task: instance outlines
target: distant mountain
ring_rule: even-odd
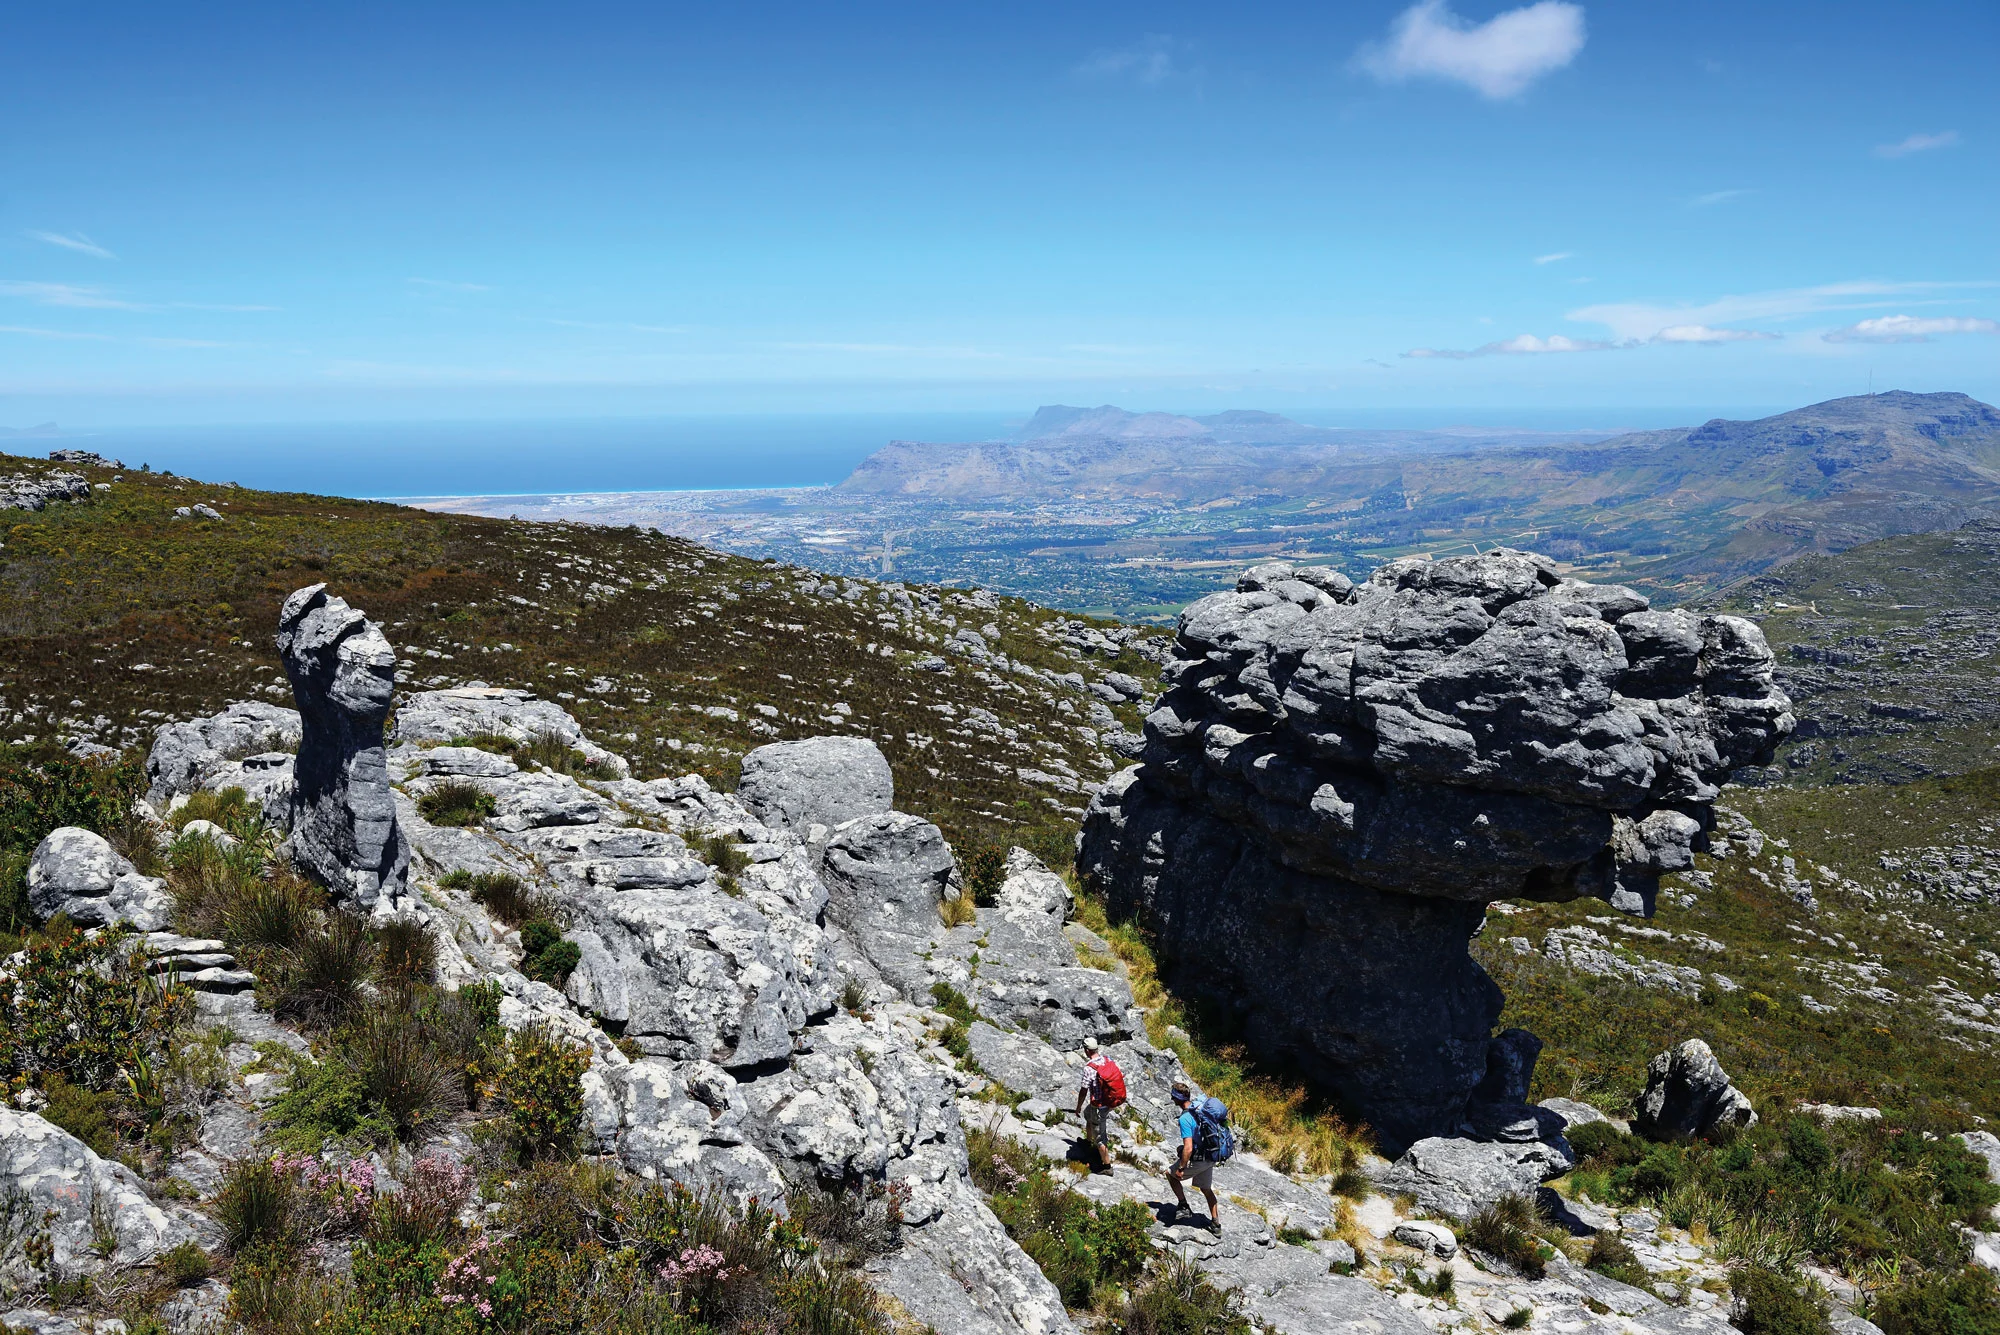
[[[1136,413],[1110,405],[1088,408],[1054,405],[1040,408],[1013,440],[961,443],[894,441],[863,462],[839,487],[843,492],[972,500],[1007,500],[1150,497],[1195,503],[1233,495],[1304,494],[1337,484],[1335,470],[1350,479],[1396,455],[1465,450],[1471,445],[1579,443],[1602,439],[1608,432],[1552,433],[1464,428],[1435,431],[1391,431],[1314,427],[1267,411],[1235,410],[1199,417],[1159,412]]]
[[[19,439],[59,438],[66,435],[54,421],[23,428],[14,428],[0,427],[0,438]]]

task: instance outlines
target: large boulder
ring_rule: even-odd
[[[465,739],[502,738],[519,746],[550,738],[584,755],[595,766],[622,779],[630,774],[628,761],[590,740],[575,719],[555,702],[539,698],[527,689],[472,685],[413,694],[399,703],[394,724],[394,743],[447,744]]]
[[[1740,1129],[1754,1124],[1758,1118],[1748,1098],[1735,1088],[1708,1045],[1700,1039],[1689,1039],[1672,1049],[1655,1055],[1647,1065],[1647,1084],[1636,1101],[1632,1127],[1639,1134],[1662,1140],[1692,1137],[1708,1137],[1723,1129]]]
[[[1375,1185],[1386,1194],[1412,1196],[1421,1210],[1463,1221],[1508,1196],[1532,1196],[1541,1183],[1569,1171],[1576,1161],[1566,1147],[1543,1142],[1521,1143],[1493,1143],[1454,1137],[1436,1137],[1417,1141],[1390,1167],[1376,1176]]]
[[[293,592],[281,609],[277,646],[299,706],[302,734],[294,770],[293,816],[288,846],[292,860],[354,906],[379,914],[392,913],[408,895],[408,846],[399,827],[386,764],[383,729],[395,690],[395,654],[382,632],[359,611],[318,584]]]
[[[149,786],[148,801],[162,809],[178,796],[188,795],[205,787],[234,761],[265,753],[287,753],[296,750],[303,732],[299,712],[256,701],[236,702],[214,716],[164,724],[158,729],[145,766]]]
[[[827,917],[840,927],[885,980],[920,1004],[928,1004],[932,976],[925,959],[942,932],[941,904],[958,877],[952,852],[935,824],[905,813],[885,812],[848,821],[835,830],[825,850],[821,876],[827,892]]]
[[[160,879],[143,876],[101,836],[79,827],[61,827],[46,835],[31,854],[25,877],[29,906],[36,915],[46,920],[60,913],[81,926],[105,926],[120,923],[145,932],[165,930],[171,917],[172,900]]]
[[[872,740],[858,737],[831,736],[776,743],[754,749],[743,758],[737,796],[755,817],[768,826],[802,835],[815,823],[831,828],[857,818],[891,811],[894,796],[893,777],[885,756]]]
[[[0,1193],[19,1197],[25,1208],[16,1215],[27,1227],[45,1230],[53,1269],[66,1276],[95,1273],[109,1266],[119,1269],[148,1264],[164,1252],[196,1236],[184,1216],[153,1203],[138,1175],[122,1164],[102,1158],[82,1142],[37,1114],[0,1107]],[[5,1278],[15,1284],[47,1276],[29,1276],[23,1251],[11,1250]]]
[[[1546,559],[1505,549],[1475,557],[1392,561],[1358,587],[1330,571],[1272,563],[1246,572],[1235,591],[1207,596],[1183,613],[1166,692],[1147,720],[1141,763],[1107,783],[1087,814],[1079,864],[1119,911],[1140,913],[1158,932],[1173,984],[1231,1007],[1259,1052],[1303,1070],[1363,1112],[1392,1153],[1423,1137],[1456,1133],[1489,1066],[1488,1040],[1503,999],[1466,950],[1490,900],[1601,898],[1626,911],[1649,912],[1660,875],[1684,867],[1703,840],[1719,785],[1735,767],[1763,762],[1795,724],[1760,631],[1739,618],[1654,611],[1632,590],[1566,581]]]

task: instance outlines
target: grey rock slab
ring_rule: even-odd
[[[121,1164],[101,1158],[79,1140],[35,1114],[0,1107],[0,1188],[21,1192],[36,1215],[45,1215],[53,1262],[65,1275],[95,1273],[106,1265],[142,1265],[196,1234],[181,1211],[165,1209],[151,1201],[137,1175]],[[103,1226],[110,1254],[99,1256],[98,1227]]]
[[[1625,1317],[1660,1311],[1665,1305],[1662,1300],[1640,1288],[1620,1282],[1578,1265],[1559,1252],[1547,1262],[1548,1275],[1577,1290],[1586,1297]]]
[[[1364,1279],[1329,1273],[1283,1287],[1269,1296],[1247,1294],[1244,1305],[1255,1319],[1269,1323],[1280,1335],[1430,1335],[1432,1328],[1416,1314]]]
[[[751,814],[766,825],[803,835],[812,823],[833,828],[856,818],[890,812],[894,802],[893,778],[886,758],[872,741],[860,737],[830,736],[775,743],[754,749],[744,756],[736,795]]]
[[[1375,1177],[1376,1188],[1388,1195],[1411,1195],[1421,1210],[1463,1221],[1506,1196],[1532,1196],[1542,1182],[1568,1171],[1575,1161],[1564,1149],[1544,1143],[1488,1143],[1455,1138],[1426,1138],[1411,1146],[1399,1160]]]
[[[195,1286],[180,1289],[159,1308],[157,1314],[169,1335],[224,1335],[234,1326],[229,1317],[231,1288],[220,1280],[208,1279]]]
[[[1567,1127],[1576,1127],[1598,1122],[1614,1122],[1612,1118],[1593,1106],[1582,1102],[1560,1097],[1551,1097],[1540,1101],[1539,1106],[1559,1116]]]
[[[481,734],[504,736],[516,744],[526,744],[548,736],[625,776],[630,767],[622,758],[587,738],[579,722],[559,705],[525,689],[467,685],[462,687],[414,693],[402,699],[397,710],[393,740],[399,743],[449,743]]]
[[[361,613],[317,584],[293,592],[281,609],[277,646],[301,713],[302,735],[294,768],[293,820],[286,846],[293,861],[341,898],[364,911],[393,911],[407,895],[408,845],[400,829],[388,775],[383,730],[395,688],[395,653],[380,630]]]

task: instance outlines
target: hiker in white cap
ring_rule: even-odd
[[[1083,1120],[1094,1173],[1111,1172],[1111,1159],[1109,1145],[1109,1115],[1126,1101],[1126,1087],[1122,1072],[1115,1061],[1100,1051],[1098,1040],[1094,1036],[1083,1039],[1085,1059],[1085,1077],[1077,1093],[1076,1110]]]

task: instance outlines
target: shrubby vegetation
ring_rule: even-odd
[[[1990,1284],[1968,1286],[1958,1279],[1969,1258],[1960,1225],[1979,1226],[2000,1196],[2000,1189],[1987,1179],[1984,1162],[1950,1135],[1906,1116],[1894,1124],[1843,1122],[1825,1126],[1802,1115],[1759,1124],[1720,1143],[1654,1144],[1597,1122],[1569,1133],[1580,1163],[1566,1185],[1603,1201],[1651,1206],[1668,1222],[1714,1241],[1720,1253],[1741,1266],[1738,1296],[1761,1331],[1814,1330],[1804,1308],[1778,1295],[1774,1282],[1795,1290],[1789,1277],[1804,1263],[1818,1263],[1855,1277],[1879,1294],[1883,1312],[1921,1313],[1944,1303],[1960,1309],[1969,1326],[1905,1326],[1906,1331],[1976,1329],[1980,1321],[2000,1330],[2000,1300]],[[1607,1252],[1598,1267],[1618,1278],[1622,1259]]]
[[[37,925],[27,901],[25,874],[32,851],[54,829],[72,825],[103,835],[144,870],[151,862],[151,840],[133,837],[132,803],[142,786],[142,772],[136,763],[103,764],[76,760],[52,745],[7,748],[0,752],[0,935],[17,936]]]

